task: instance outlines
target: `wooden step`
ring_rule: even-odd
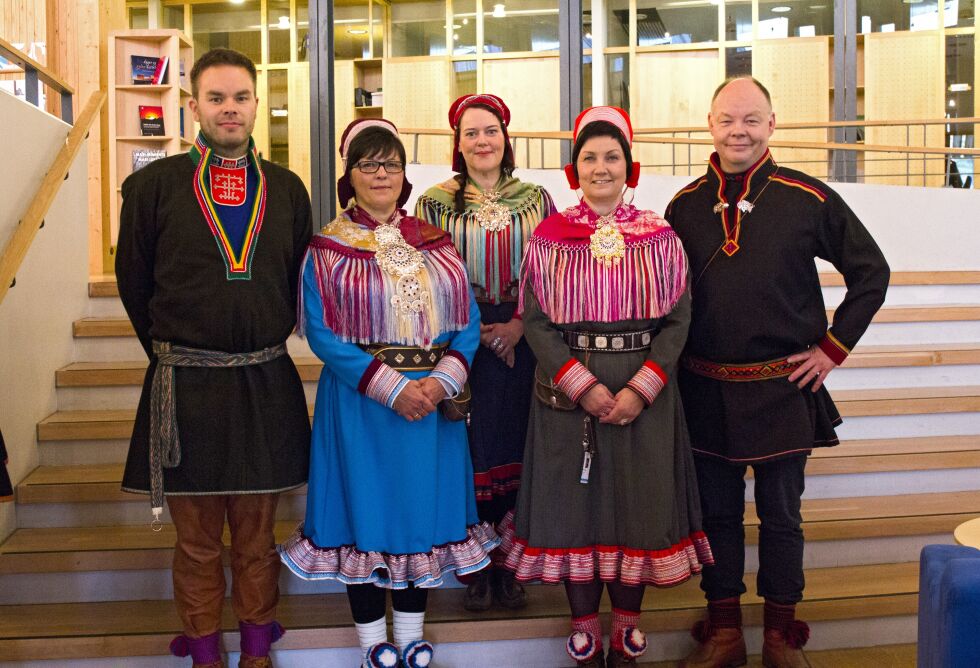
[[[125,439],[131,438],[135,416],[135,410],[80,410],[76,411],[57,411],[37,424],[37,435],[39,441],[86,440]],[[308,405],[308,413],[312,420],[313,405]]]
[[[806,656],[813,668],[868,668],[868,666],[881,666],[885,668],[915,668],[917,659],[917,645],[912,643],[893,645],[884,645],[868,647],[845,648],[815,651],[807,647]],[[677,660],[638,663],[647,668],[676,668]],[[761,655],[749,655],[746,668],[764,668]]]
[[[885,306],[874,316],[873,323],[904,323],[927,322],[964,321],[980,320],[980,305],[964,304],[959,305],[893,306]],[[126,318],[84,318],[73,322],[73,335],[77,338],[135,336],[132,327]],[[828,320],[833,318],[833,309],[827,309]]]
[[[0,619],[0,656],[9,661],[95,657],[167,655],[168,641],[180,630],[171,601],[126,601],[120,602],[5,606],[5,614]],[[806,599],[798,606],[798,616],[812,622],[914,615],[917,609],[918,563],[906,563],[807,570]],[[433,642],[479,642],[565,636],[568,632],[567,603],[562,587],[533,587],[527,608],[520,611],[493,610],[479,615],[462,610],[463,588],[431,590],[426,620],[426,634]],[[276,646],[277,650],[356,646],[356,640],[345,594],[282,597],[277,617],[290,631]],[[695,578],[674,589],[648,589],[643,606],[642,626],[660,631],[684,631],[703,616],[704,597]],[[761,625],[762,600],[750,594],[743,597],[743,617],[747,626]],[[228,601],[223,626],[226,632],[238,630]],[[237,647],[237,635],[226,638],[226,646]]]
[[[889,286],[925,285],[963,285],[980,284],[980,271],[901,271],[891,273]],[[114,275],[93,276],[89,283],[89,296],[95,298],[107,298],[118,297],[118,287]],[[819,276],[822,287],[845,287],[843,275],[837,272],[820,272]]]
[[[953,386],[892,389],[839,390],[834,392],[834,399],[841,414],[845,417],[948,413],[980,411],[980,386]],[[37,424],[38,441],[69,440],[128,439],[132,432],[135,410],[79,410],[75,411],[57,411]],[[311,417],[313,407],[308,406]]]
[[[872,346],[856,348],[844,363],[844,368],[920,367],[949,365],[980,364],[980,344],[943,344],[932,346],[915,345],[911,346]],[[145,360],[133,361],[75,362],[56,371],[56,387],[85,387],[140,386],[143,382],[147,365]],[[322,362],[314,357],[294,357],[294,362],[303,381],[316,382],[322,369]]]
[[[844,417],[857,417],[918,414],[954,413],[980,411],[980,386],[951,386],[945,387],[888,388],[851,390],[837,390],[832,393],[840,414]]]
[[[127,570],[169,568],[175,536],[172,525],[164,525],[161,531],[155,532],[145,525],[17,529],[0,547],[0,573],[77,572],[96,570]],[[980,491],[956,492],[828,499],[804,499],[802,509],[804,530],[809,541],[863,539],[881,537],[951,534],[959,524],[980,514]],[[748,504],[746,515],[747,541],[755,545],[758,540],[758,524],[753,504]],[[294,519],[276,522],[277,540],[283,540],[297,527]],[[120,492],[115,481],[108,500],[145,501],[145,497]],[[74,501],[92,501],[90,495]]]

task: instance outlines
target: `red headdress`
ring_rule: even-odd
[[[595,106],[582,111],[576,119],[573,131],[573,143],[576,141],[582,129],[589,124],[598,121],[605,121],[615,126],[626,140],[628,146],[632,147],[633,133],[631,122],[627,112],[619,107],[609,106]],[[580,184],[573,163],[563,167],[571,189],[578,189]],[[630,176],[626,183],[627,187],[635,188],[638,183],[640,172],[640,166],[639,162],[633,162]]]
[[[474,105],[483,105],[493,110],[502,119],[502,130],[505,142],[504,155],[509,155],[513,163],[513,151],[507,130],[511,117],[509,109],[500,97],[490,94],[463,95],[454,101],[449,110],[448,117],[450,127],[455,131],[465,111]],[[462,172],[464,164],[464,159],[459,149],[459,139],[454,138],[452,169],[457,172]]]

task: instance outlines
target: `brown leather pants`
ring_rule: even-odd
[[[177,534],[173,565],[173,580],[175,605],[187,636],[193,638],[203,637],[221,629],[222,607],[226,588],[222,559],[223,548],[222,537],[226,514],[231,536],[232,604],[238,620],[253,624],[265,624],[273,621],[279,597],[278,580],[281,565],[275,546],[274,525],[279,494],[242,494],[203,496],[166,496]]]

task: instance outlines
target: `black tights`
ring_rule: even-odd
[[[565,582],[565,590],[570,605],[572,618],[578,618],[593,614],[598,612],[604,583],[599,578],[587,583],[579,583]],[[645,587],[643,585],[635,586],[625,585],[617,581],[605,582],[613,608],[636,613],[640,611]]]
[[[355,585],[347,585],[347,594],[354,622],[360,624],[372,622],[384,616],[386,607],[386,589],[370,584],[359,584]],[[427,601],[428,589],[418,588],[410,584],[407,589],[395,589],[391,591],[393,609],[402,612],[425,612]]]

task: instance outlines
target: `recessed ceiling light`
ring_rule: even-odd
[[[506,17],[506,9],[504,3],[493,4],[493,8],[491,16],[498,18]]]
[[[347,32],[352,35],[362,35],[367,34],[368,31],[363,29],[348,29]]]
[[[948,90],[951,92],[966,92],[971,90],[971,85],[967,83],[954,83],[949,86]]]
[[[787,13],[791,11],[791,6],[777,6],[770,9],[774,13]]]

